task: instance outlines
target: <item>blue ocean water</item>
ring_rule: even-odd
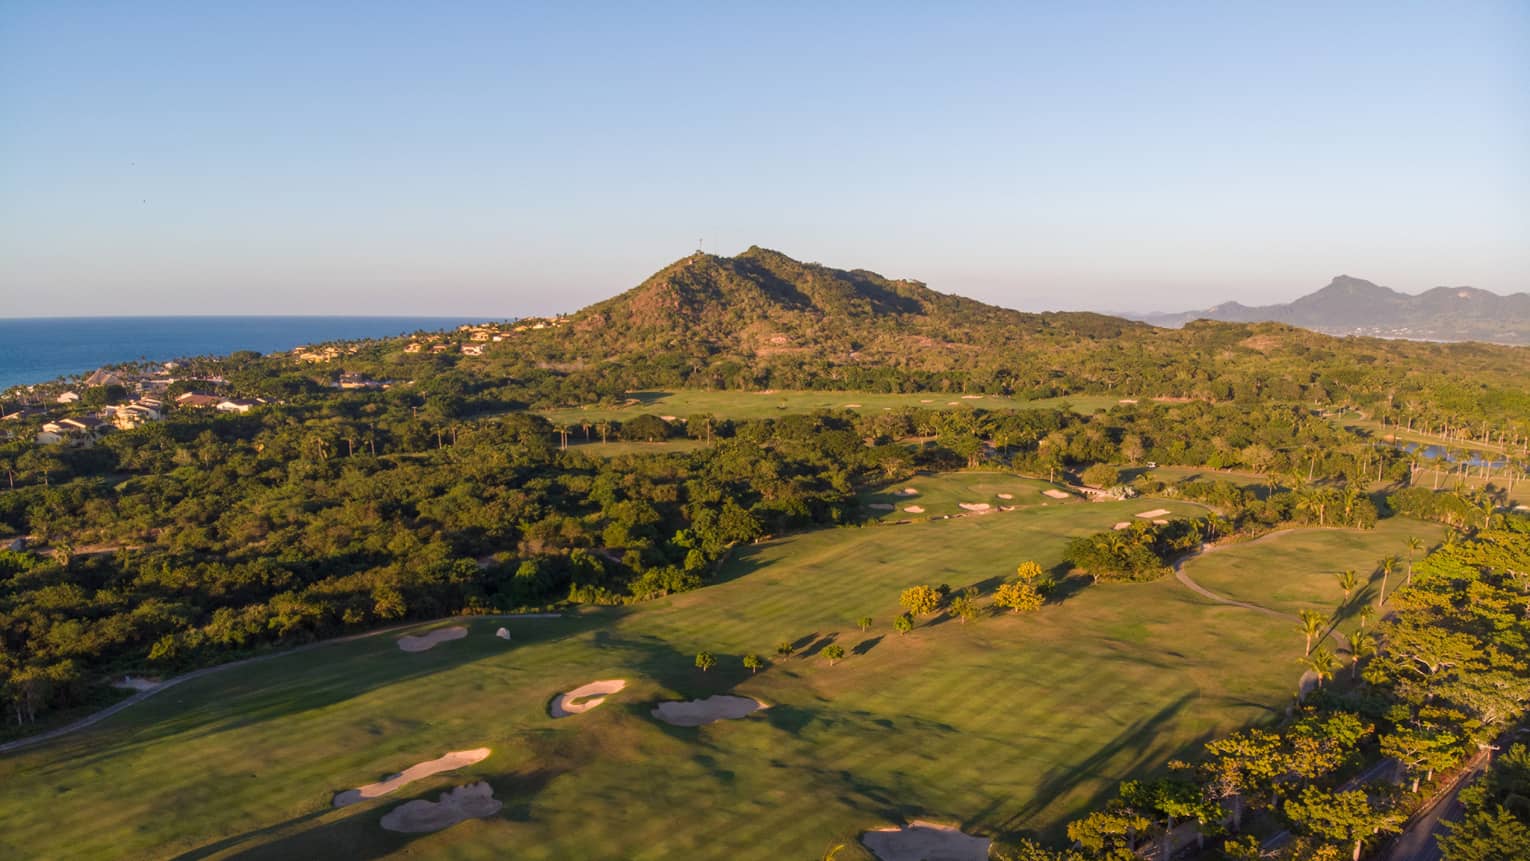
[[[421,330],[441,330],[480,319],[419,317],[233,316],[205,316],[201,317],[121,317],[0,319],[0,392],[12,386],[42,382],[73,374],[86,374],[106,364],[143,360],[162,361],[191,356],[227,354],[241,349],[265,353],[286,350],[304,344],[341,339],[395,336]]]

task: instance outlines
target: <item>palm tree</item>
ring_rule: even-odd
[[[1376,650],[1375,641],[1372,636],[1362,631],[1357,631],[1350,634],[1348,638],[1348,644],[1351,662],[1352,678],[1358,677],[1358,664],[1364,659],[1374,654]]]
[[[1394,571],[1398,561],[1396,555],[1385,557],[1379,561],[1378,566],[1383,575],[1383,579],[1376,606],[1378,610],[1384,605],[1389,578]]]
[[[1342,590],[1346,601],[1349,599],[1358,585],[1358,576],[1355,570],[1351,569],[1347,569],[1339,572],[1335,575]]]
[[[1413,565],[1415,554],[1424,548],[1424,544],[1423,540],[1415,536],[1409,536],[1406,541],[1409,551],[1407,575],[1405,585],[1411,585],[1411,579],[1413,571]]]
[[[1329,619],[1319,612],[1311,610],[1302,610],[1299,615],[1301,622],[1301,629],[1306,639],[1306,645],[1303,657],[1312,655],[1313,640],[1322,633],[1324,627]]]
[[[1332,678],[1338,663],[1336,656],[1327,646],[1322,646],[1303,659],[1303,664],[1317,678],[1317,685],[1320,689],[1324,681]]]
[[[1377,616],[1377,608],[1369,604],[1362,606],[1359,612],[1360,624],[1362,630]]]
[[[563,423],[559,423],[554,425],[553,430],[560,435],[561,439],[560,450],[566,450],[568,446],[568,437],[570,430],[569,424]]]

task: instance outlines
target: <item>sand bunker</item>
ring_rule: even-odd
[[[907,513],[918,514],[924,513],[925,509],[918,505],[911,505],[906,507],[902,510]]]
[[[959,503],[959,507],[968,511],[979,512],[991,510],[992,506],[988,503]]]
[[[1014,495],[1009,493],[999,493],[996,494],[998,498],[1006,500],[1010,500],[1014,498]]]
[[[918,495],[919,491],[915,488],[911,487],[906,487],[893,493],[896,495],[905,497]]]
[[[1042,491],[1043,495],[1056,499],[1067,499],[1071,496],[1069,493],[1054,488]]]
[[[956,828],[920,820],[902,828],[879,829],[862,833],[861,843],[882,861],[988,861],[991,839],[967,835]]]
[[[437,629],[421,635],[404,636],[397,640],[400,649],[406,652],[422,652],[430,649],[442,642],[465,638],[469,632],[465,626],[452,626],[445,628]]]
[[[1118,522],[1113,525],[1113,530],[1123,530],[1127,529],[1131,526],[1130,522]]]
[[[614,679],[591,682],[555,697],[549,707],[549,712],[552,718],[561,718],[585,712],[602,704],[608,695],[614,694],[624,689],[627,683],[625,679]]]
[[[1134,516],[1144,519],[1150,519],[1158,518],[1171,513],[1169,510],[1160,508],[1139,513]]]
[[[896,506],[888,503],[871,503],[867,507],[874,510],[889,511],[895,510]]]
[[[469,750],[453,751],[437,759],[416,764],[402,772],[391,776],[382,781],[336,794],[333,799],[333,806],[339,808],[388,794],[414,781],[476,763],[488,757],[491,751],[488,747]]]
[[[471,818],[486,818],[499,812],[503,803],[493,798],[493,789],[488,783],[480,781],[450,790],[442,794],[437,802],[416,800],[404,803],[382,817],[381,826],[387,830],[406,833],[427,833],[441,830]]]
[[[507,641],[511,640],[511,635],[508,629],[504,627],[500,627],[496,632],[495,636],[503,640]]]
[[[691,727],[699,726],[722,720],[740,719],[755,711],[766,708],[765,704],[753,698],[724,695],[716,695],[704,699],[685,702],[669,701],[661,703],[651,711],[654,717],[676,726]]]
[[[1166,519],[1154,519],[1152,522],[1156,525],[1167,525],[1170,521]]]
[[[847,403],[844,407],[851,409],[856,409],[861,408],[862,405],[858,403]]]
[[[984,397],[981,395],[963,395],[962,399],[978,400]]]
[[[932,403],[934,399],[922,399],[921,398],[920,403],[926,403],[924,404]]]

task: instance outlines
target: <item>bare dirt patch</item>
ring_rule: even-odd
[[[683,702],[677,701],[662,702],[651,711],[654,717],[676,726],[691,727],[700,726],[722,720],[739,719],[768,706],[755,698],[724,695],[716,695],[703,699]]]
[[[881,861],[930,861],[935,858],[941,861],[987,861],[991,844],[991,839],[968,835],[955,828],[921,820],[917,820],[901,828],[880,829],[862,833],[861,843]]]
[[[426,651],[443,642],[465,638],[469,632],[465,626],[451,626],[430,631],[424,634],[400,637],[397,642],[400,649],[404,651],[413,653]]]
[[[608,695],[614,694],[624,689],[627,683],[625,679],[614,679],[591,682],[555,697],[549,707],[549,712],[552,718],[561,718],[585,712],[602,704]]]
[[[449,790],[441,795],[438,801],[414,800],[400,805],[382,817],[381,826],[387,830],[405,833],[425,833],[439,831],[471,818],[486,818],[499,812],[503,803],[493,798],[493,789],[488,783],[480,781]]]
[[[333,806],[339,808],[388,794],[410,783],[441,773],[455,770],[481,761],[489,756],[491,751],[488,747],[450,752],[440,758],[416,764],[381,781],[338,793],[333,798]]]

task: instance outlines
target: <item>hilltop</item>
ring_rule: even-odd
[[[1321,289],[1289,303],[1253,307],[1230,301],[1202,310],[1179,313],[1130,315],[1134,319],[1163,327],[1178,327],[1197,319],[1233,322],[1278,322],[1335,335],[1357,335],[1439,341],[1473,340],[1509,344],[1530,344],[1530,293],[1502,295],[1471,287],[1437,287],[1418,295],[1407,294],[1361,279],[1341,274]]]

